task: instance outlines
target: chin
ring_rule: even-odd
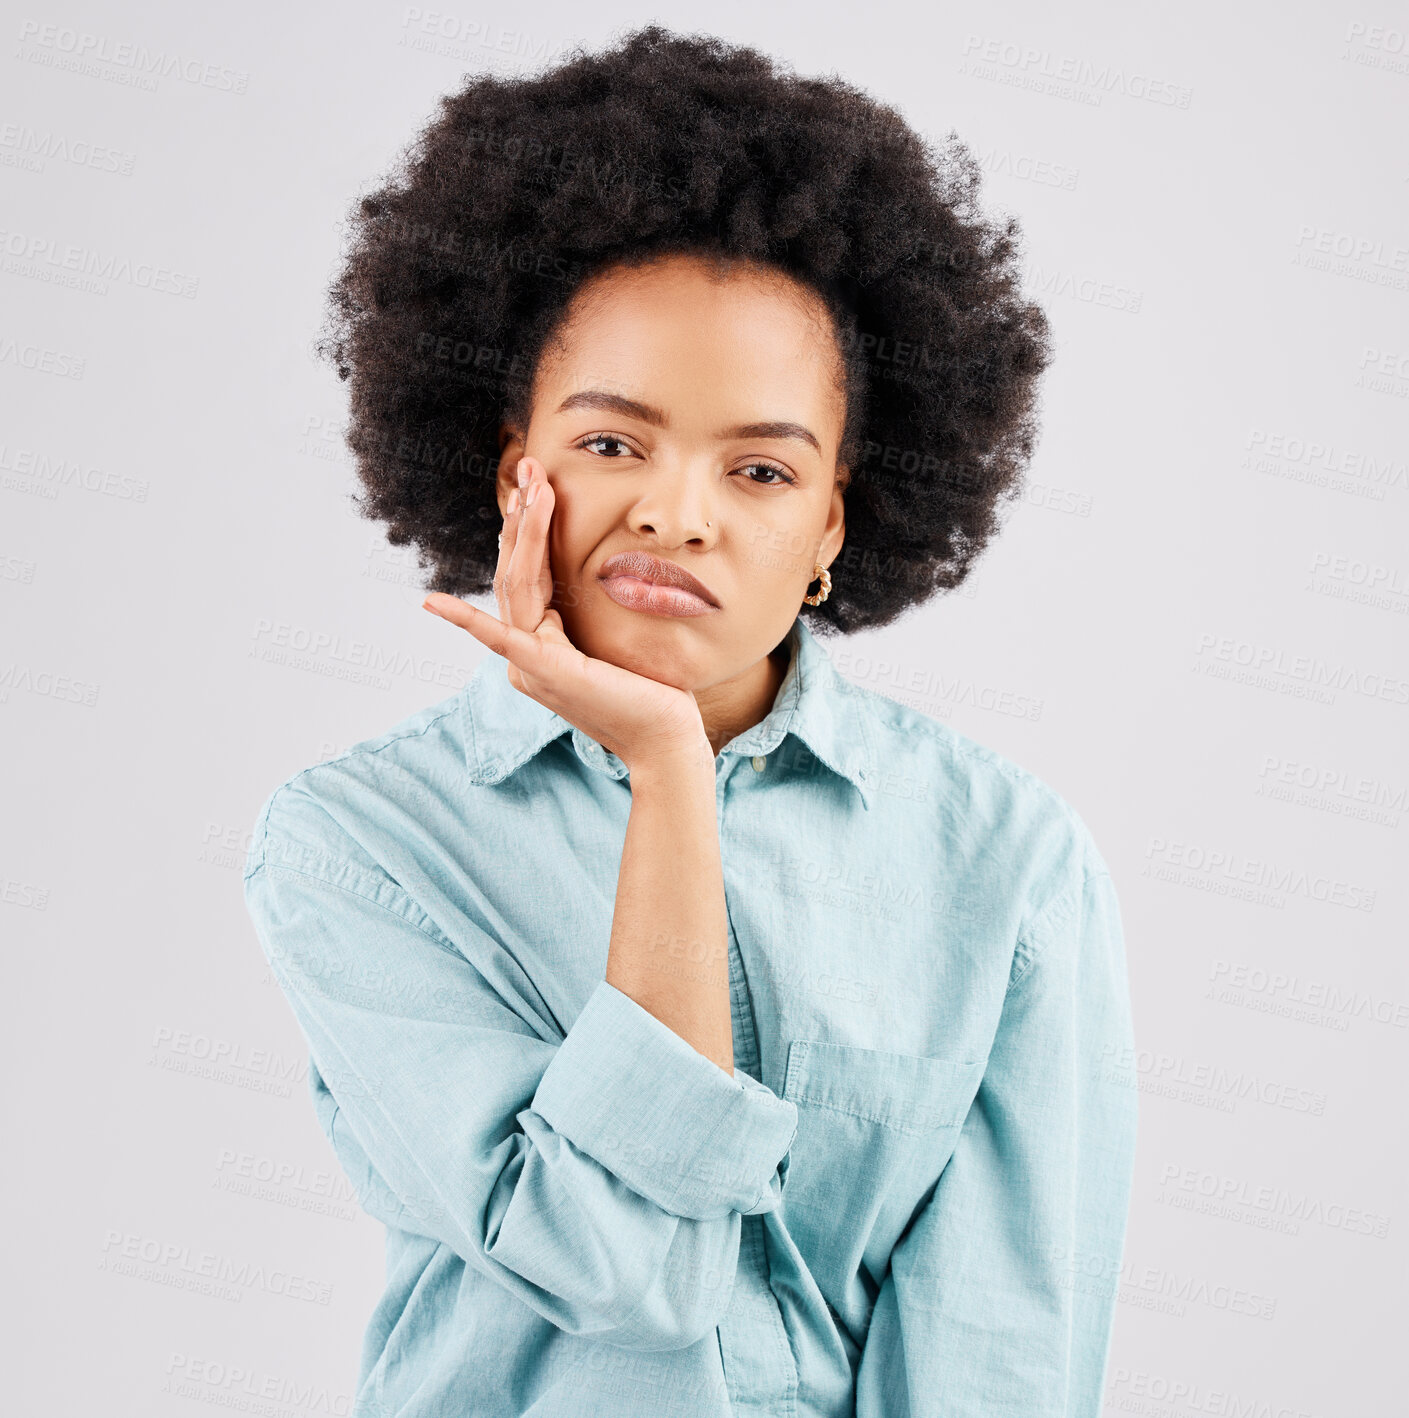
[[[571,625],[564,616],[564,627],[570,641],[585,654],[679,689],[691,691],[709,680],[708,663],[713,658],[710,645],[698,634],[702,617],[677,617],[650,616],[618,608],[618,615],[595,615],[576,618]]]

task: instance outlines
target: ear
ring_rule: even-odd
[[[823,536],[819,547],[818,562],[829,568],[841,550],[845,537],[845,507],[844,494],[850,478],[849,469],[839,464]]]
[[[517,485],[516,474],[518,461],[524,456],[524,440],[522,431],[504,422],[499,431],[500,458],[496,474],[496,499],[501,515],[506,515],[508,497]]]

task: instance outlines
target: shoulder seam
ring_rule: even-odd
[[[383,735],[385,741],[377,743],[375,747],[369,747],[359,744],[350,746],[331,758],[309,765],[295,773],[282,784],[279,790],[290,786],[303,776],[356,755],[375,755],[398,743],[425,735],[445,718],[455,713],[465,690],[461,689],[443,709],[419,729],[413,731],[409,729],[390,737]]]
[[[313,881],[332,890],[364,900],[411,926],[439,948],[463,962],[465,958],[443,934],[416,918],[416,913],[428,920],[423,910],[388,877],[384,883],[397,899],[405,903],[410,911],[398,911],[373,895],[316,873],[281,863],[262,861],[246,880],[252,882],[261,870],[267,873],[281,872]]]
[[[1011,992],[1030,972],[1032,968],[1047,952],[1038,943],[1036,938],[1066,925],[1076,911],[1078,903],[1092,883],[1111,879],[1110,871],[1102,867],[1093,871],[1089,865],[1089,851],[1083,846],[1081,872],[1078,878],[1027,922],[1020,934],[1007,993]]]
[[[1064,925],[1074,912],[1079,886],[1073,883],[1060,892],[1024,924],[1019,933],[1008,988],[1009,993],[1028,974],[1033,964],[1044,953],[1039,944],[1039,937]]]
[[[424,735],[447,717],[455,713],[459,696],[418,730],[401,732],[372,748],[354,745],[331,758],[305,766],[276,786],[269,794],[255,822],[251,851],[247,856],[244,875],[247,880],[266,861],[267,823],[276,803],[283,794],[297,785],[303,777],[318,770],[356,755],[374,755],[398,743]],[[322,811],[327,812],[314,796],[312,800]],[[258,847],[258,860],[253,860],[253,849]]]
[[[1051,898],[1020,923],[1009,982],[1009,991],[1023,979],[1041,953],[1040,939],[1049,932],[1062,928],[1076,910],[1090,874],[1091,846],[1090,835],[1078,813],[1051,789],[1054,798],[1063,810],[1063,817],[1072,833],[1061,874],[1068,879]]]
[[[1041,790],[1065,816],[1076,817],[1075,810],[1056,788],[1030,769],[1006,757],[991,747],[960,733],[950,725],[887,695],[865,686],[856,686],[873,701],[873,709],[879,704],[902,710],[914,716],[917,725],[938,745],[955,757],[989,767],[1011,782]]]

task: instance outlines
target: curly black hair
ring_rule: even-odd
[[[363,489],[356,510],[386,524],[391,544],[415,543],[428,589],[469,596],[491,590],[501,520],[495,497],[500,422],[526,429],[536,366],[575,292],[594,272],[679,251],[767,263],[808,285],[831,311],[844,368],[846,419],[837,461],[846,468],[846,535],[827,601],[800,609],[823,634],[884,625],[937,592],[957,588],[999,524],[998,504],[1017,496],[1036,435],[1036,381],[1053,356],[1046,315],[1022,296],[1016,219],[988,220],[978,210],[979,164],[952,131],[941,147],[925,141],[897,112],[836,76],[804,78],[757,50],[647,24],[596,55],[575,47],[562,62],[530,77],[474,76],[449,97],[380,187],[357,201],[317,349],[351,385],[347,438]]]

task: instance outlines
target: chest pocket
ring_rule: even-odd
[[[783,1177],[782,1217],[827,1302],[858,1345],[863,1343],[872,1307],[894,1247],[947,1164],[984,1072],[985,1062],[956,1061],[811,1040],[790,1043],[782,1097],[795,1103],[800,1118]]]

